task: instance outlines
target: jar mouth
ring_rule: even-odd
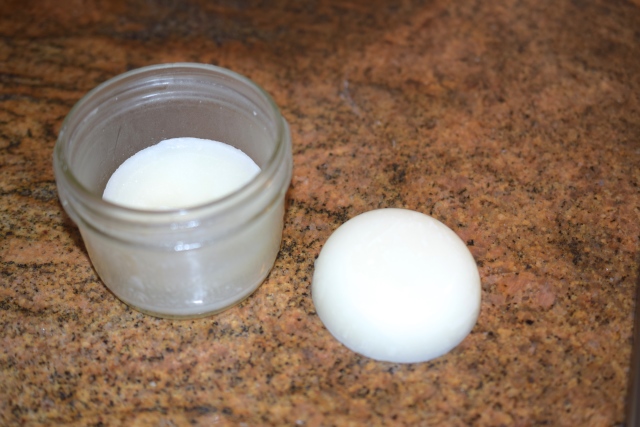
[[[190,228],[199,224],[192,223],[193,218],[215,214],[229,209],[242,201],[256,196],[267,186],[272,185],[282,159],[286,154],[290,140],[288,126],[278,107],[270,95],[260,86],[248,78],[228,69],[207,64],[183,62],[153,65],[132,70],[114,77],[102,83],[83,96],[72,108],[63,122],[54,150],[54,169],[56,176],[68,183],[71,196],[91,211],[102,216],[147,224],[171,223],[178,228]],[[70,164],[68,151],[76,136],[77,129],[85,124],[86,118],[95,115],[103,103],[114,99],[114,93],[108,93],[119,86],[137,82],[141,85],[154,75],[166,75],[167,72],[176,73],[186,76],[200,75],[204,79],[207,75],[241,85],[259,99],[267,111],[263,111],[271,116],[275,129],[275,144],[269,155],[260,167],[260,171],[246,184],[229,194],[211,201],[187,207],[157,210],[136,208],[120,205],[103,199],[102,195],[86,186],[75,174]],[[128,87],[115,94],[115,100],[128,91]],[[63,205],[68,206],[64,200]]]

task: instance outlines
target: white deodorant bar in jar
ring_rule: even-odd
[[[248,183],[260,170],[256,163],[248,156],[240,150],[221,142],[195,138],[175,138],[162,141],[137,153],[125,161],[113,174],[108,182],[103,195],[104,199],[123,206],[148,210],[160,210],[186,208],[210,202],[230,194]]]

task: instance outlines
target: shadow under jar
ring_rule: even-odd
[[[292,160],[289,128],[270,96],[250,80],[226,69],[202,64],[179,63],[151,66],[131,71],[107,81],[90,92],[76,104],[64,121],[54,152],[54,167],[59,194],[63,207],[78,226],[95,269],[104,283],[122,301],[143,312],[160,317],[179,318],[200,317],[224,310],[246,298],[263,282],[275,262],[282,236],[285,193],[291,180]],[[244,151],[262,170],[246,185],[224,198],[190,208],[156,211],[127,208],[103,200],[102,195],[109,178],[122,163],[134,154],[163,140],[179,137],[192,137],[220,141]]]

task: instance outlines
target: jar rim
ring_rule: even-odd
[[[81,198],[84,205],[94,211],[99,210],[101,214],[111,217],[123,216],[135,221],[136,216],[143,222],[151,218],[153,223],[175,222],[186,216],[192,217],[198,214],[221,210],[234,205],[260,189],[277,171],[278,161],[286,150],[288,127],[275,101],[262,87],[250,79],[232,70],[209,64],[185,62],[157,64],[134,69],[113,77],[98,85],[82,97],[71,109],[63,121],[54,149],[54,171],[70,184],[73,194]],[[143,82],[143,77],[164,71],[181,69],[206,72],[229,78],[253,90],[266,104],[276,119],[275,147],[258,174],[242,187],[227,195],[201,204],[187,207],[158,210],[134,208],[117,204],[106,200],[85,186],[73,173],[67,159],[66,147],[72,139],[67,133],[72,122],[83,108],[88,106],[100,95],[124,81],[139,79]]]

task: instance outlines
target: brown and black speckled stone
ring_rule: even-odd
[[[640,249],[640,1],[589,1],[356,1],[150,1],[7,0],[0,16],[0,425],[150,425],[459,426],[615,426],[623,421],[630,351],[634,295]],[[177,61],[213,63],[247,75],[272,94],[291,125],[295,162],[282,250],[269,279],[249,300],[219,315],[200,320],[168,321],[141,315],[119,302],[95,277],[78,233],[59,205],[51,165],[52,150],[61,122],[74,103],[95,85],[126,70],[150,64]],[[482,312],[475,330],[456,350],[432,362],[412,365],[377,363],[352,353],[333,340],[317,318],[309,293],[314,260],[328,235],[349,217],[379,207],[404,207],[430,214],[452,227],[468,244],[480,266],[483,288]]]

